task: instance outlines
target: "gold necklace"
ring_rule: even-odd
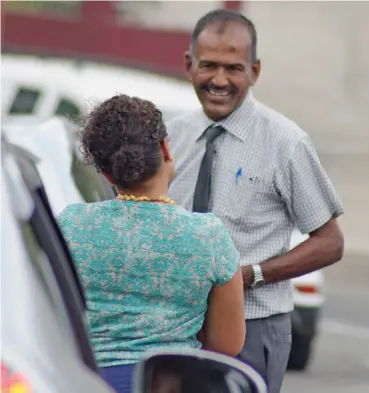
[[[137,197],[133,195],[126,195],[118,194],[117,199],[120,200],[132,201],[141,202],[145,201],[146,202],[153,202],[164,203],[172,205],[176,205],[175,201],[167,197],[160,196],[155,198],[150,198],[146,196]]]

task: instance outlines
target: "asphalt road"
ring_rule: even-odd
[[[346,255],[341,262],[325,270],[326,286],[326,294],[327,298],[320,327],[320,333],[315,342],[313,358],[307,371],[302,373],[296,372],[287,372],[281,393],[369,393],[369,253],[359,255],[350,253]]]

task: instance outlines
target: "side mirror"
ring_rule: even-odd
[[[267,388],[265,383],[261,376],[251,367],[236,359],[224,355],[202,350],[179,350],[175,351],[160,351],[147,356],[136,366],[133,381],[133,393],[267,393]]]

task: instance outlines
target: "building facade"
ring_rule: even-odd
[[[259,38],[259,55],[262,61],[262,75],[255,89],[255,95],[264,102],[296,120],[311,135],[319,150],[328,152],[369,154],[369,53],[367,41],[369,34],[369,2],[328,2],[190,1],[160,1],[70,2],[28,1],[24,2],[3,2],[2,28],[3,32],[3,50],[85,58],[116,62],[127,65],[151,70],[178,77],[184,77],[183,64],[183,53],[188,47],[190,32],[199,17],[212,9],[222,7],[238,9],[255,22]]]

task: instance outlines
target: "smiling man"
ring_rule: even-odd
[[[210,212],[222,219],[230,232],[240,253],[245,292],[246,338],[240,358],[251,365],[266,378],[269,393],[276,393],[280,391],[289,356],[291,344],[291,323],[289,314],[293,309],[292,286],[290,279],[322,268],[340,260],[343,252],[343,237],[335,219],[343,213],[342,205],[320,162],[308,135],[292,121],[260,103],[252,95],[251,88],[257,81],[260,71],[260,62],[257,57],[257,36],[253,23],[242,15],[228,10],[215,10],[200,19],[193,32],[190,49],[185,58],[186,69],[203,109],[173,120],[168,125],[169,140],[176,163],[176,174],[169,191],[171,198],[187,209],[196,212]],[[302,233],[310,234],[310,238],[290,252],[289,247],[292,231],[297,227]]]
[[[204,24],[199,22],[194,31],[190,52],[185,54],[186,68],[190,80],[193,84],[204,111],[208,118],[215,120],[219,120],[228,116],[242,103],[248,91],[249,87],[255,83],[260,73],[260,62],[256,57],[256,33],[252,24],[245,19],[240,19],[238,23],[225,20],[217,22],[210,23],[212,17],[216,15],[233,16],[229,11],[220,11],[216,13],[212,13],[204,17],[204,22],[209,21],[203,29]]]

